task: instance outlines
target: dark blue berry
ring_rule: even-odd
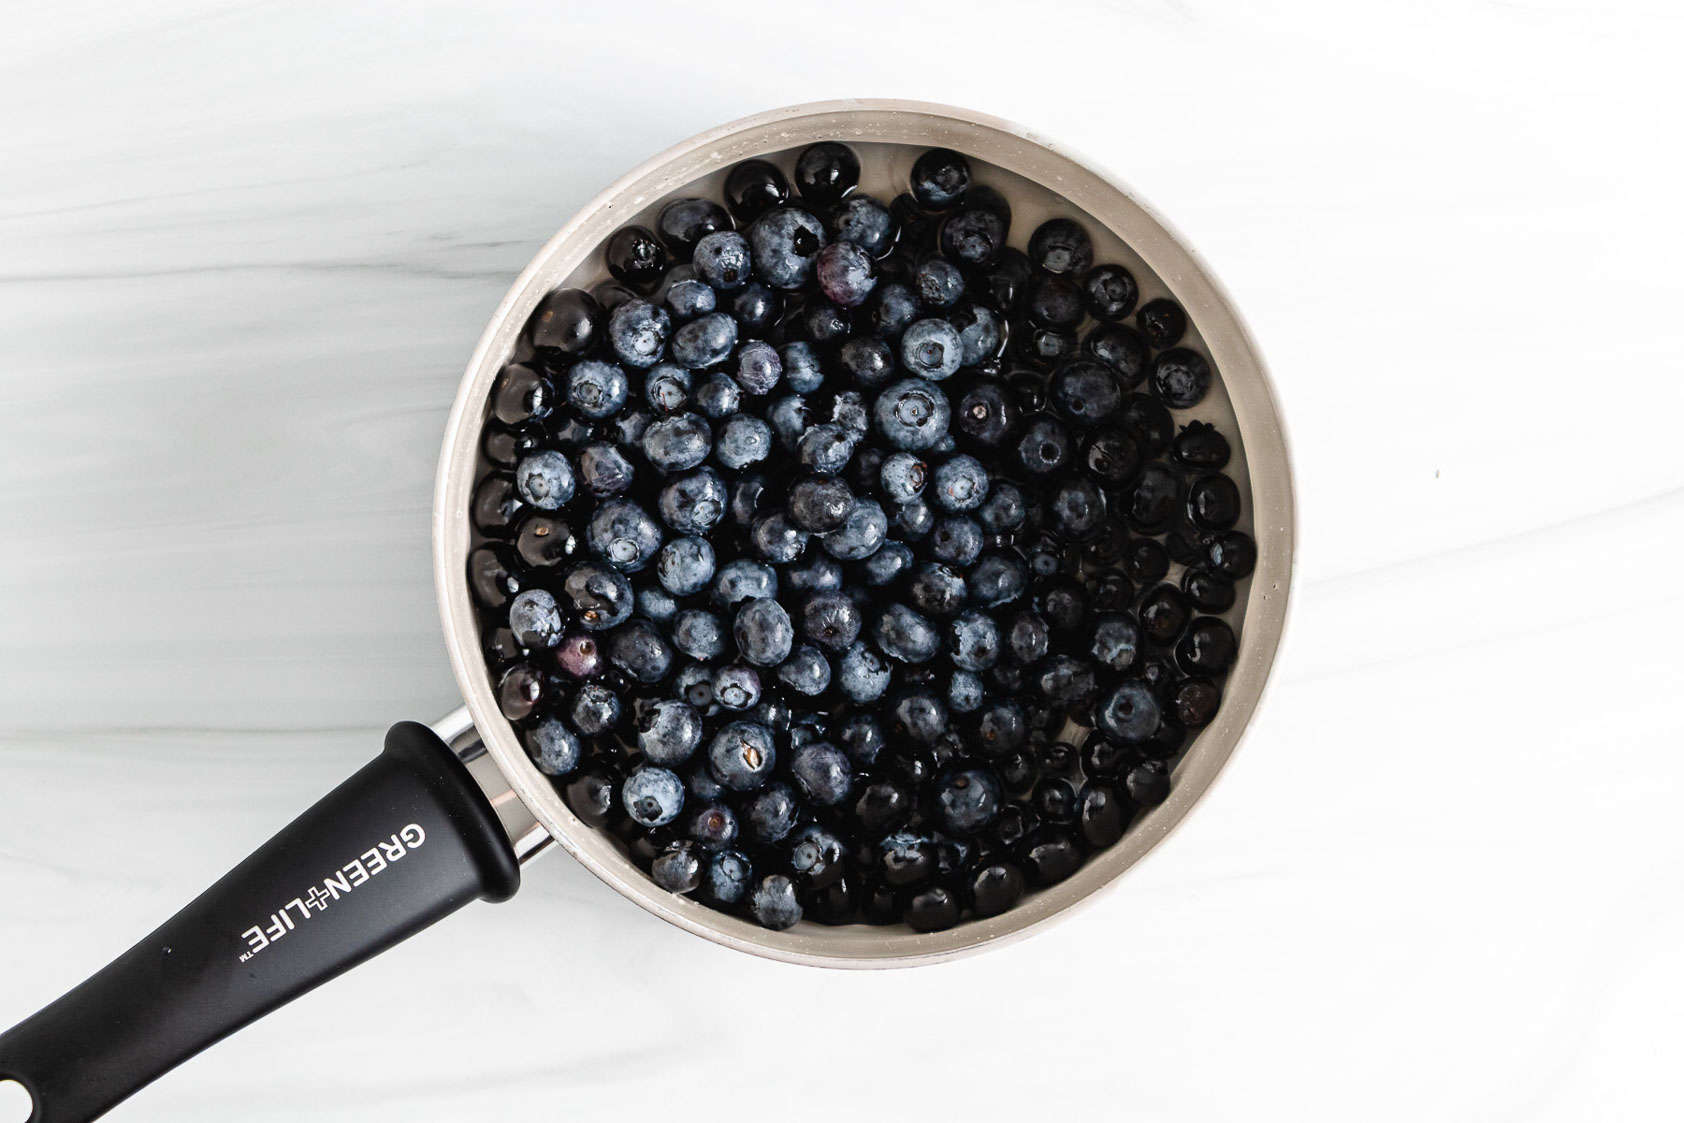
[[[680,327],[672,336],[670,352],[674,361],[688,369],[700,369],[716,366],[725,361],[736,345],[738,334],[737,322],[725,313],[715,312],[698,318]]]
[[[683,534],[703,534],[715,525],[725,514],[727,499],[723,481],[712,469],[703,468],[680,477],[667,484],[660,493],[657,505],[664,523],[675,532]]]
[[[641,447],[646,459],[663,472],[676,472],[696,467],[705,460],[712,447],[712,434],[706,420],[694,413],[682,413],[651,423],[642,435]]]
[[[962,155],[949,149],[937,148],[924,151],[913,164],[910,182],[912,195],[921,206],[933,210],[941,210],[953,205],[963,197],[971,184],[971,171],[968,163]]]
[[[605,256],[608,269],[615,279],[636,290],[646,292],[658,285],[669,264],[667,253],[653,233],[644,227],[633,225],[620,228],[609,239],[605,248]]]
[[[843,693],[857,703],[869,703],[883,696],[891,680],[891,670],[882,655],[862,642],[855,642],[838,660],[836,681]]]
[[[1197,352],[1183,348],[1174,348],[1158,355],[1153,361],[1151,369],[1151,384],[1154,392],[1170,407],[1176,409],[1188,409],[1198,404],[1207,395],[1212,379],[1212,374],[1207,360]]]
[[[671,332],[671,318],[666,310],[636,298],[617,307],[609,317],[608,338],[612,350],[620,362],[635,368],[650,368],[662,358]],[[575,365],[569,381],[569,401],[587,417],[602,418],[617,412],[625,404],[626,380],[624,372],[595,361],[587,360]],[[581,387],[580,372],[588,369],[596,376]],[[610,383],[599,375],[605,369],[615,371],[617,377]]]
[[[801,341],[784,344],[779,353],[782,365],[784,382],[792,390],[799,394],[809,393],[817,389],[823,381],[823,374],[818,355],[811,343]]]
[[[804,199],[820,204],[833,204],[842,200],[858,186],[860,175],[860,162],[851,149],[837,142],[821,142],[804,149],[797,159],[794,174],[795,186]]]
[[[784,511],[774,511],[757,518],[751,527],[750,540],[758,556],[774,565],[787,565],[799,557],[805,548],[810,536],[808,532],[796,525]]]
[[[786,206],[765,213],[755,220],[748,233],[754,270],[763,281],[774,289],[791,290],[803,286],[812,274],[817,257],[825,242],[825,232],[822,223],[810,213],[799,208]]]
[[[1136,322],[1147,343],[1156,351],[1172,347],[1181,340],[1188,326],[1187,317],[1180,305],[1167,298],[1157,298],[1142,305],[1136,317]]]
[[[720,431],[715,447],[715,457],[723,467],[735,471],[764,460],[771,454],[773,441],[770,427],[758,417],[736,414],[727,419]]]
[[[727,175],[724,186],[726,204],[738,222],[748,222],[773,207],[781,205],[789,196],[789,184],[782,172],[774,165],[764,160],[754,159],[737,164]]]
[[[833,475],[841,472],[846,466],[857,443],[855,435],[840,425],[828,422],[810,426],[799,438],[796,450],[801,465],[813,472]]]
[[[778,578],[771,566],[745,558],[739,558],[720,567],[712,595],[716,604],[722,608],[733,609],[742,602],[753,599],[775,597],[778,590]]]
[[[870,499],[856,502],[839,528],[822,536],[821,540],[824,550],[833,557],[846,561],[857,561],[871,556],[882,546],[888,534],[888,518],[880,505]]]
[[[908,325],[918,318],[920,309],[917,297],[907,285],[895,282],[878,285],[869,313],[871,329],[878,338],[891,339],[900,335]]]
[[[600,305],[587,293],[579,289],[564,289],[549,293],[534,311],[526,326],[527,336],[533,347],[542,353],[547,352],[574,355],[587,353],[601,336],[606,314]]]
[[[645,764],[633,770],[622,785],[622,803],[627,813],[635,823],[646,828],[664,826],[677,818],[683,806],[685,795],[685,786],[676,774],[668,769]]]
[[[826,297],[836,305],[845,308],[854,308],[866,302],[876,284],[877,276],[871,255],[860,247],[846,241],[836,241],[826,246],[817,255],[815,269],[819,287]]]
[[[758,672],[745,664],[738,663],[719,668],[712,676],[711,686],[713,699],[719,705],[727,709],[741,712],[752,708],[761,701],[761,681]]]
[[[753,878],[753,871],[749,858],[737,851],[728,850],[712,855],[707,864],[698,893],[701,898],[718,907],[729,908],[742,902],[748,895]]]
[[[775,766],[776,754],[771,731],[765,726],[754,722],[734,721],[726,725],[715,735],[708,748],[708,760],[713,776],[725,787],[738,792],[755,790],[764,784]]]
[[[1161,707],[1156,697],[1143,681],[1130,679],[1120,683],[1101,699],[1096,709],[1095,719],[1100,729],[1110,736],[1128,744],[1137,744],[1145,741],[1157,731],[1161,720]]]
[[[1028,582],[1028,569],[1020,558],[1004,553],[996,552],[983,555],[976,563],[967,581],[972,602],[984,608],[1000,606],[1021,597],[1026,590]]]
[[[1016,446],[1018,463],[1027,471],[1036,475],[1045,475],[1056,471],[1065,465],[1071,457],[1071,441],[1068,429],[1052,416],[1040,415],[1029,420]]]
[[[618,696],[606,687],[596,683],[585,683],[575,695],[567,713],[574,728],[582,735],[593,736],[606,732],[617,725],[621,716],[621,706]]]
[[[896,580],[913,566],[914,552],[903,543],[888,541],[861,564],[861,572],[866,585],[874,587],[886,585]]]
[[[637,503],[622,499],[610,499],[599,506],[587,525],[586,535],[587,543],[592,552],[623,572],[635,572],[647,565],[661,545],[661,532],[653,520]]]
[[[903,334],[900,347],[900,357],[905,368],[912,373],[933,381],[946,379],[959,370],[965,349],[958,330],[944,319],[922,319],[910,325]]]
[[[921,307],[928,310],[938,310],[950,307],[959,300],[965,289],[964,277],[960,270],[950,262],[938,257],[933,257],[925,260],[917,266],[912,275],[912,286]]]
[[[746,661],[760,667],[774,666],[787,658],[793,645],[794,629],[787,612],[780,603],[769,598],[750,599],[737,611],[733,626],[733,633],[739,652]]]
[[[898,225],[887,207],[875,199],[864,195],[855,195],[847,200],[831,214],[830,231],[836,240],[850,242],[858,246],[873,258],[881,257],[893,247],[898,231]]]
[[[1027,256],[1036,268],[1053,275],[1081,275],[1091,268],[1093,260],[1093,248],[1091,238],[1081,225],[1067,218],[1056,218],[1046,221],[1031,234]]]
[[[633,591],[628,580],[618,571],[586,561],[573,568],[563,581],[563,592],[571,603],[574,618],[586,630],[599,631],[618,626],[629,618],[633,608]]]
[[[529,755],[540,771],[549,776],[562,777],[570,775],[577,769],[581,759],[581,748],[577,736],[560,721],[547,720],[541,722],[526,734],[525,739]]]
[[[715,555],[711,544],[705,539],[693,536],[674,539],[661,548],[656,561],[656,574],[663,587],[675,597],[689,596],[707,587],[715,576]]]
[[[928,450],[947,435],[950,412],[946,397],[936,385],[922,378],[908,378],[894,383],[883,390],[876,400],[873,417],[876,429],[893,448],[912,451]]]
[[[774,931],[785,930],[792,927],[801,920],[803,913],[794,884],[788,876],[775,874],[763,878],[754,887],[749,899],[750,913],[759,924]]]
[[[1005,246],[1009,220],[992,207],[965,205],[941,224],[939,237],[942,253],[965,267],[983,267],[994,261]]]
[[[534,588],[524,590],[514,597],[509,607],[509,626],[520,645],[529,648],[544,648],[556,646],[562,638],[563,620],[555,597],[548,590]]]
[[[690,197],[674,199],[663,206],[656,224],[657,234],[674,256],[681,260],[690,258],[699,240],[710,233],[732,229],[732,219],[720,205],[708,199]]]
[[[741,288],[749,282],[752,270],[752,259],[749,241],[742,235],[733,231],[721,231],[708,234],[699,241],[694,252],[693,265],[699,277],[719,292],[730,292]]]
[[[984,537],[981,524],[970,516],[958,515],[938,519],[931,532],[929,546],[931,555],[939,561],[961,568],[969,567],[980,555],[984,546]]]
[[[959,331],[962,347],[961,366],[973,367],[998,357],[1004,345],[1004,328],[998,316],[984,305],[971,301],[964,301],[948,313],[948,319]]]
[[[956,834],[973,834],[984,829],[993,821],[1001,806],[1002,794],[998,780],[987,769],[969,768],[950,772],[941,777],[936,788],[936,803],[943,828]]]
[[[882,340],[855,335],[843,341],[837,352],[837,364],[844,375],[854,384],[869,388],[880,386],[889,380],[895,373],[894,351]]]

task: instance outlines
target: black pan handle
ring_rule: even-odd
[[[21,1082],[36,1105],[27,1123],[88,1123],[177,1065],[270,1011],[397,943],[478,898],[505,901],[519,885],[519,863],[493,808],[462,762],[427,726],[405,722],[388,731],[383,753],[309,810],[160,928],[80,986],[0,1037],[0,1079]]]

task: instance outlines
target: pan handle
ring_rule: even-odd
[[[437,733],[422,724],[405,722],[390,728],[383,752],[140,943],[70,992],[0,1037],[0,1089],[9,1078],[25,1087],[35,1108],[25,1123],[88,1123],[179,1064],[247,1024],[477,899],[504,901],[519,888],[519,861],[505,822],[515,811],[494,806],[461,759]]]

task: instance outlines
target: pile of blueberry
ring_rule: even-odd
[[[482,539],[468,562],[501,709],[577,816],[615,835],[658,885],[781,930],[798,922],[905,924],[925,932],[1009,910],[1029,888],[1060,882],[1169,793],[1173,760],[1217,711],[1238,643],[1223,615],[1255,561],[1224,436],[1210,424],[1172,414],[1199,405],[1213,378],[1207,358],[1181,343],[1187,316],[1171,299],[1145,301],[1127,268],[1095,262],[1089,233],[1067,217],[1041,223],[1021,251],[1008,245],[1012,208],[952,150],[928,150],[914,164],[909,191],[886,204],[859,192],[860,162],[846,145],[822,142],[800,153],[792,179],[760,159],[738,164],[726,178],[724,205],[698,197],[668,202],[653,229],[627,225],[605,244],[609,281],[551,293],[530,318],[523,347],[492,390],[472,519]]]

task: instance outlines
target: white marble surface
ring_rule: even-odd
[[[0,1024],[25,1015],[122,949],[373,752],[382,727],[450,707],[453,687],[434,618],[426,535],[432,464],[453,385],[488,313],[529,254],[588,196],[644,156],[707,126],[774,104],[860,94],[944,99],[1024,121],[1120,172],[1185,231],[1229,285],[1272,363],[1295,441],[1303,528],[1295,617],[1270,699],[1235,765],[1190,824],[1095,908],[1032,941],[951,966],[872,977],[791,969],[723,951],[649,919],[560,856],[534,866],[514,903],[473,909],[221,1045],[122,1109],[127,1121],[453,1121],[516,1116],[625,1120],[669,1111],[793,1119],[1010,1119],[1064,1112],[1176,1123],[1259,1118],[1389,1121],[1655,1119],[1684,1112],[1671,1056],[1684,1029],[1680,598],[1684,529],[1679,161],[1669,128],[1680,95],[1678,10],[1662,2],[1265,2],[971,3],[955,18],[880,0],[777,9],[751,26],[695,3],[468,5],[80,3],[13,9],[0,47],[0,761]]]

